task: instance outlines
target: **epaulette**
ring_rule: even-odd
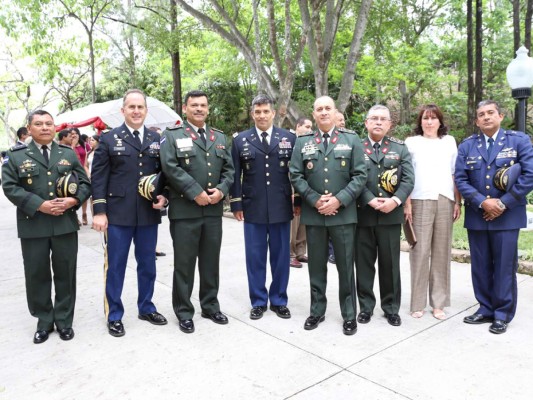
[[[477,134],[472,134],[472,135],[464,139],[463,138],[463,142],[469,140],[477,139],[479,136],[479,134],[475,133]]]
[[[357,135],[358,134],[354,131],[346,128],[335,128],[340,132],[345,132],[343,133],[353,134]]]
[[[300,137],[314,136],[314,132],[310,132],[297,136]]]
[[[58,144],[59,146],[65,148],[71,149],[72,151],[72,147],[71,146],[59,143]]]
[[[222,130],[212,127],[208,127],[212,130],[220,133],[223,135],[224,135],[224,132]]]
[[[178,120],[173,126],[167,126],[168,131],[169,130],[173,130],[176,129],[183,128],[183,124],[182,121]]]
[[[239,132],[235,132],[232,136],[233,138],[237,138],[235,137],[239,136]]]
[[[389,141],[399,144],[404,145],[404,141],[401,140],[394,137],[388,137]]]
[[[16,151],[21,150],[27,148],[27,145],[25,144],[17,144],[13,146],[10,149],[10,151]]]

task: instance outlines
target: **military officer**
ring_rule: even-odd
[[[172,299],[174,311],[179,321],[179,329],[185,333],[192,333],[195,329],[193,319],[194,307],[190,299],[194,284],[195,267],[197,258],[200,281],[200,294],[201,316],[209,319],[218,324],[228,324],[228,318],[221,312],[217,296],[219,287],[219,267],[222,232],[223,199],[228,192],[233,182],[234,169],[226,137],[222,132],[206,125],[209,108],[207,94],[201,91],[190,91],[185,97],[182,110],[187,117],[187,122],[168,129],[163,133],[161,156],[163,168],[170,191],[170,206],[168,214],[170,221],[170,232],[173,240],[174,254],[174,269]]]
[[[77,236],[78,224],[75,210],[90,196],[90,185],[84,169],[79,162],[75,153],[70,147],[59,145],[53,141],[55,132],[53,117],[45,110],[38,110],[31,113],[28,118],[28,130],[34,140],[27,144],[18,144],[9,150],[3,163],[2,172],[3,189],[6,196],[17,208],[17,226],[23,254],[27,301],[31,315],[38,318],[37,328],[33,340],[36,344],[45,342],[56,325],[61,339],[70,340],[75,336],[72,327],[74,313],[76,292],[76,272],[78,245]],[[56,181],[61,177],[68,180],[66,193],[59,190],[59,195],[68,197],[58,197],[56,189]],[[51,299],[52,277],[50,266],[52,267],[55,292],[55,302]]]
[[[238,221],[244,221],[244,235],[249,294],[252,307],[250,314],[251,319],[259,319],[267,309],[267,304],[270,299],[270,309],[276,313],[278,317],[287,319],[291,317],[287,304],[288,298],[287,293],[290,265],[290,222],[293,217],[292,190],[289,178],[289,163],[295,143],[295,136],[286,130],[273,126],[275,112],[272,99],[262,94],[253,98],[251,116],[255,123],[254,127],[238,134],[234,139],[232,149],[232,157],[235,168],[235,178],[230,194],[231,210]],[[272,282],[268,290],[265,285],[266,277],[267,248],[270,254],[270,262]]]
[[[486,100],[479,103],[476,110],[476,124],[481,132],[466,139],[459,145],[455,171],[455,183],[465,202],[465,228],[467,229],[471,255],[472,280],[475,296],[479,304],[478,310],[473,314],[464,318],[464,322],[470,324],[491,323],[489,331],[495,334],[505,333],[515,314],[517,303],[517,280],[516,276],[518,261],[517,248],[519,229],[526,226],[526,196],[533,188],[533,149],[529,138],[525,133],[501,129],[501,122],[504,117],[498,104],[492,100]],[[495,185],[495,177],[502,168],[510,167],[515,164],[520,164],[521,173],[514,184],[505,191]]]
[[[152,301],[156,276],[156,249],[158,225],[161,221],[160,211],[167,201],[165,195],[158,195],[154,202],[147,200],[138,191],[139,178],[159,172],[161,168],[159,153],[160,145],[160,136],[143,125],[147,114],[146,95],[138,89],[130,89],[124,94],[122,111],[125,123],[102,136],[94,155],[91,174],[93,206],[94,211],[93,228],[100,232],[107,232],[107,241],[104,272],[105,278],[105,289],[104,308],[109,334],[115,337],[124,336],[125,330],[122,320],[124,309],[121,299],[128,256],[132,240],[135,245],[135,256],[137,263],[138,297],[138,318],[156,325],[163,325],[167,323],[166,318],[158,312]]]
[[[315,100],[313,115],[318,128],[314,133],[298,137],[290,165],[291,180],[295,190],[302,198],[301,222],[305,224],[308,244],[309,270],[311,289],[311,300],[310,315],[303,326],[307,330],[315,329],[325,318],[328,247],[328,238],[332,239],[339,278],[339,299],[343,320],[343,332],[348,335],[354,335],[357,329],[356,314],[356,295],[354,273],[354,258],[355,234],[357,219],[356,201],[365,186],[366,178],[366,169],[361,142],[356,135],[335,127],[334,116],[336,110],[333,100],[326,95]]]
[[[400,260],[400,247],[401,225],[404,221],[403,205],[414,186],[414,173],[409,152],[403,141],[386,136],[391,127],[391,118],[389,109],[382,105],[375,105],[368,111],[365,121],[368,137],[363,140],[364,156],[368,175],[366,186],[357,202],[358,220],[356,235],[357,250],[356,259],[357,292],[361,311],[356,319],[361,323],[369,323],[376,303],[376,299],[373,291],[375,274],[375,263],[377,257],[381,307],[390,325],[398,326],[402,323],[398,313],[401,301]]]

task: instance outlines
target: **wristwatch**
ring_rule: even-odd
[[[498,198],[497,204],[500,209],[505,210],[506,208],[505,204],[500,200]]]

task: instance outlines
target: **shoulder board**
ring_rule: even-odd
[[[310,132],[303,134],[297,137],[303,137],[314,136],[315,133],[313,132]]]
[[[223,135],[224,135],[224,132],[222,130],[212,127],[208,127],[212,130],[218,132]]]
[[[346,128],[337,128],[336,127],[337,131],[349,134],[358,134],[354,131]]]
[[[27,145],[25,144],[17,144],[13,146],[10,149],[10,151],[16,151],[21,150],[27,148]]]
[[[479,134],[472,134],[472,135],[464,139],[463,141],[471,140],[476,139],[479,137]]]
[[[394,137],[388,137],[389,141],[399,144],[404,145],[404,141],[401,140]]]
[[[234,138],[238,137],[239,136],[239,132],[235,132],[232,136]]]
[[[505,134],[515,136],[519,136],[528,137],[529,139],[529,135],[521,131],[510,130],[506,130],[505,133]]]
[[[62,144],[60,144],[58,143],[59,146],[65,148],[71,149],[72,151],[72,147],[68,145]]]

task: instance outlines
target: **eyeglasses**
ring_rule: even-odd
[[[377,121],[383,122],[390,121],[390,118],[385,117],[371,116],[373,117],[368,117],[367,120],[374,122],[379,122]]]

